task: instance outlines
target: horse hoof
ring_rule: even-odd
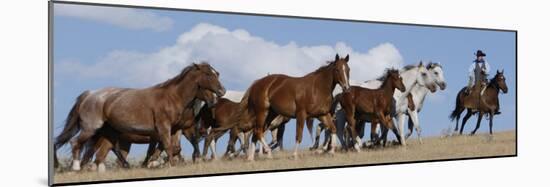
[[[95,164],[90,164],[89,166],[89,170],[92,171],[96,171],[97,169],[97,165]]]
[[[298,154],[296,153],[294,153],[292,157],[293,160],[298,160],[299,158]]]
[[[318,149],[314,152],[317,154],[322,154],[324,151],[325,150],[319,149]]]
[[[73,160],[72,169],[74,171],[80,171],[81,169],[80,165],[80,161],[78,160]]]
[[[97,169],[98,173],[104,173],[106,171],[106,167],[104,163],[100,163],[100,165],[99,163]]]
[[[160,162],[155,160],[156,161],[152,161],[148,163],[147,168],[153,168],[157,167],[161,165]]]

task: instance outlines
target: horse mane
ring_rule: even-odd
[[[379,87],[382,88],[386,83],[386,81],[388,77],[390,74],[391,73],[398,73],[399,75],[399,70],[392,68],[388,68],[386,69],[384,74],[377,78],[375,79],[382,82],[382,85]]]
[[[380,76],[377,78],[376,79],[376,80],[384,82],[387,78],[388,75],[393,72],[395,73],[399,73],[400,72],[396,69],[392,68],[387,68],[384,73],[384,74]]]
[[[208,65],[208,63],[204,62],[199,63],[201,64],[197,64],[193,63],[184,68],[178,75],[165,81],[154,86],[152,87],[157,88],[164,88],[175,85],[181,82],[186,76],[190,71],[195,70],[197,69],[197,65]]]
[[[432,69],[438,67],[443,68],[441,64],[439,63],[434,63],[430,62],[427,66],[428,69]]]
[[[327,64],[323,65],[311,73],[316,73],[322,71],[326,70],[325,69],[333,67],[332,65],[334,65],[336,61],[326,61],[326,63]]]
[[[405,65],[407,66],[403,67],[403,71],[407,71],[418,67],[418,66],[414,64],[409,64],[411,65]]]

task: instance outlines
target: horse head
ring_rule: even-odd
[[[211,91],[220,97],[224,95],[226,91],[226,90],[219,80],[219,73],[212,67],[207,63],[202,63],[198,64],[192,64],[195,66],[196,70],[199,74],[197,82],[199,87],[199,89],[206,89]]]
[[[344,58],[340,58],[338,54],[337,53],[334,61],[333,64],[334,68],[333,69],[333,77],[335,77],[338,84],[340,85],[344,92],[348,91],[350,87],[349,78],[349,72],[350,70],[348,65],[349,59],[349,54]]]
[[[424,66],[422,61],[421,60],[417,67],[418,72],[417,74],[416,81],[418,85],[428,88],[433,94],[436,90],[437,89],[435,80],[429,74],[429,73],[428,69]]]
[[[399,91],[404,92],[406,91],[406,87],[404,85],[402,77],[400,75],[398,70],[392,69],[388,69],[386,73],[386,77],[385,80],[386,82],[390,82],[393,86],[392,90],[393,89],[398,89]]]
[[[427,67],[428,71],[432,78],[439,87],[441,90],[445,90],[446,86],[446,84],[444,74],[442,67],[440,63],[434,63],[430,62]]]
[[[209,108],[213,107],[218,101],[219,98],[218,97],[215,93],[207,89],[199,89],[199,90],[196,97],[198,99],[205,102],[206,106]]]
[[[495,76],[492,80],[495,82],[497,87],[503,91],[503,93],[507,93],[508,92],[508,88],[506,83],[505,80],[506,79],[504,75],[504,70],[501,71],[497,70],[497,72]]]

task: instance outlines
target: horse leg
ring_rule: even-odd
[[[480,124],[484,114],[482,111],[479,111],[478,114],[478,118],[477,123],[475,128],[471,133],[470,135],[474,135],[479,128],[480,126]]]
[[[148,167],[146,168],[154,167],[156,167],[152,165],[157,165],[159,164],[157,160],[154,160],[152,163],[151,161],[150,163],[151,157],[155,157],[152,155],[156,155],[155,151],[160,153],[160,151],[161,150],[157,149],[157,142],[153,140],[150,140],[147,151],[146,156],[143,162],[142,163],[142,167]]]
[[[203,147],[202,159],[206,159],[206,158],[208,154],[208,150],[211,145],[212,141],[213,140],[216,133],[216,131],[215,129],[211,129],[210,134],[209,132],[205,139]]]
[[[73,157],[72,169],[73,171],[77,171],[81,170],[80,161],[81,149],[83,144],[95,134],[96,130],[83,129],[80,133],[77,138],[72,141],[71,140],[72,150],[72,159]]]
[[[336,140],[337,138],[336,133],[336,129],[335,125],[332,120],[331,114],[329,113],[330,114],[323,115],[319,117],[318,116],[318,120],[327,125],[327,128],[328,130],[331,134],[331,147],[329,151],[329,154],[333,154],[335,153],[336,145]]]
[[[464,127],[469,118],[471,117],[473,113],[472,112],[470,109],[468,109],[466,114],[462,120],[462,124],[460,129],[460,133],[458,134],[462,135]]]
[[[175,161],[178,162],[182,160],[183,158],[181,155],[181,151],[182,151],[180,139],[182,135],[182,129],[180,129],[176,131],[174,135],[172,135],[172,140],[173,153]]]
[[[216,144],[218,139],[224,134],[225,134],[226,130],[222,130],[224,131],[218,131],[210,145],[211,151],[212,149],[211,160],[215,161],[218,160],[216,149]]]
[[[340,110],[335,113],[336,124],[335,122],[336,132],[338,139],[341,143],[343,148],[347,148],[346,145],[345,135],[346,121],[347,120],[345,111],[344,110]],[[331,131],[325,130],[325,145],[329,145],[327,141],[330,140],[330,132]],[[331,140],[332,141],[336,141],[336,138],[335,140]]]
[[[420,144],[422,144],[422,142],[421,131],[422,131],[420,126],[419,125],[418,112],[415,110],[410,110],[409,113],[409,118],[410,118],[415,129],[417,133],[418,139]]]
[[[248,152],[248,156],[247,160],[252,161],[254,160],[255,149],[255,145],[258,141],[259,140],[261,144],[263,144],[262,140],[264,139],[263,137],[266,119],[268,111],[266,107],[265,109],[262,109],[256,110],[256,122],[252,139]],[[271,155],[271,151],[269,149],[269,155]]]
[[[378,132],[382,130],[380,130],[381,126],[378,118],[374,117],[372,117],[371,122],[371,129],[370,138],[373,145],[381,145],[381,134],[378,134]]]
[[[130,143],[126,141],[117,141],[116,145],[113,151],[117,157],[118,158],[118,162],[120,165],[121,166],[126,169],[130,168],[130,166],[126,159],[129,152],[130,151],[131,143]]]
[[[174,163],[173,154],[173,150],[171,144],[171,128],[168,123],[163,125],[161,125],[157,128],[158,134],[158,136],[166,154],[168,158],[168,167],[170,167],[176,163]]]
[[[394,134],[397,140],[400,145],[403,145],[403,142],[402,142],[400,137],[402,136],[400,135],[399,131],[394,124],[392,119],[390,115],[385,115],[385,120],[386,120],[388,124],[388,128],[390,128]]]
[[[114,145],[109,141],[106,140],[108,139],[99,139],[101,140],[97,142],[101,144],[100,145],[97,150],[95,157],[94,166],[97,166],[97,171],[101,173],[104,172],[105,172],[106,168],[104,162],[105,164],[105,160],[110,150],[113,149]]]
[[[458,129],[460,118],[461,115],[464,110],[463,106],[462,108],[461,106],[458,111],[459,111],[455,119],[456,121],[456,123],[454,131],[455,133],[458,132],[459,129]]]
[[[83,157],[81,161],[81,167],[82,167],[89,163],[92,158],[97,151],[102,145],[104,143],[101,141],[105,141],[107,140],[103,137],[94,137],[89,141],[88,140],[87,144],[91,144],[94,143],[94,145],[92,146],[87,146],[87,148],[84,153]],[[97,168],[92,168],[92,170],[95,170]],[[93,167],[96,167],[94,164]]]
[[[404,125],[405,121],[405,117],[406,117],[404,113],[398,113],[397,115],[397,119],[398,127],[400,131],[400,136],[399,138],[401,139],[403,147],[404,146],[406,146],[406,142],[404,134],[405,134],[404,128],[405,129]],[[409,135],[408,133],[407,136]]]
[[[319,148],[320,134],[322,130],[321,125],[322,124],[318,124],[316,127],[315,135],[313,140],[314,144],[310,147],[310,150],[315,150]]]
[[[278,149],[282,151],[284,150],[283,145],[283,141],[285,129],[286,123],[289,121],[284,121],[278,128],[276,136],[277,140],[277,146],[280,148]]]
[[[493,122],[494,112],[490,112],[489,115],[489,120],[490,118],[489,125],[490,135],[494,134],[493,133],[493,129],[492,131],[493,127]]]
[[[235,127],[231,129],[229,133],[230,135],[228,142],[227,149],[226,147],[226,152],[224,153],[224,157],[227,158],[228,158],[232,157],[233,153],[234,155],[236,151],[235,148],[235,144],[237,140],[240,133],[238,131],[236,127]]]
[[[294,159],[298,159],[298,149],[301,142],[302,141],[303,131],[304,126],[307,119],[307,114],[304,109],[300,111],[298,111],[296,118],[296,141],[294,149],[293,154]]]

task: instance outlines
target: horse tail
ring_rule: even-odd
[[[460,96],[464,90],[463,88],[457,95],[455,103],[455,109],[453,110],[449,116],[449,117],[451,121],[458,120],[459,116],[462,111],[460,109]]]
[[[58,163],[56,152],[59,148],[68,143],[70,139],[76,135],[79,131],[81,127],[80,128],[80,124],[79,109],[82,102],[90,93],[89,91],[84,92],[78,96],[75,103],[71,109],[65,122],[65,125],[63,131],[56,137],[54,145],[54,155],[55,163]]]

